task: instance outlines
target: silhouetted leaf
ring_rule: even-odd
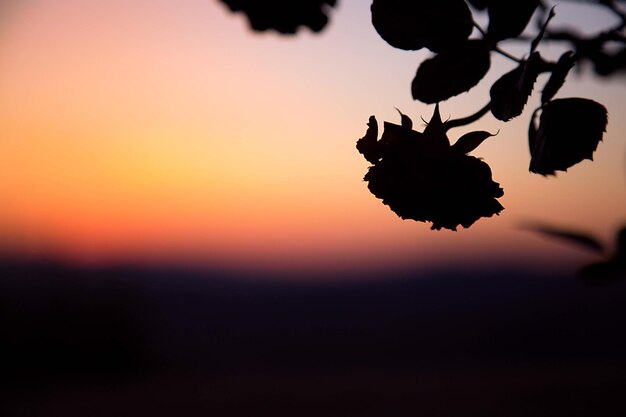
[[[368,162],[375,163],[381,158],[381,152],[378,140],[378,123],[374,116],[370,116],[368,123],[368,128],[364,137],[358,140],[356,146],[357,150],[363,155]]]
[[[554,11],[555,7],[554,6],[550,9],[548,17],[542,26],[539,32],[536,36],[531,43],[530,53],[535,52],[536,49],[543,38],[547,29],[549,22],[553,19],[555,15]]]
[[[535,128],[536,134],[535,138],[529,138],[531,157],[529,171],[543,175],[554,175],[556,170],[566,171],[570,167],[586,158],[592,161],[594,152],[606,129],[607,121],[607,112],[604,106],[592,100],[580,98],[569,98],[550,101],[543,107],[538,128]],[[533,119],[530,123],[536,123]]]
[[[604,253],[604,246],[595,238],[585,233],[576,231],[568,230],[542,225],[529,225],[524,228],[546,235],[550,237],[564,240],[597,253]]]
[[[543,90],[541,99],[543,105],[553,98],[564,83],[567,76],[575,63],[575,59],[572,51],[567,51],[561,55],[558,62]]]
[[[326,13],[326,8],[335,6],[338,0],[301,0],[295,1],[273,0],[220,0],[225,4],[234,12],[243,12],[247,15],[251,28],[256,31],[264,31],[272,29],[285,34],[294,34],[300,26],[304,26],[308,27],[315,32],[321,31],[328,23],[328,17]]]
[[[423,133],[411,130],[396,124],[385,122],[383,135],[380,140],[382,156],[369,169],[364,178],[368,183],[369,190],[401,218],[425,222],[432,222],[432,229],[446,228],[454,231],[460,225],[467,228],[482,217],[491,217],[504,209],[496,199],[504,194],[498,183],[492,180],[489,165],[477,158],[469,156],[450,147],[445,128],[440,117],[437,105],[432,117]],[[372,133],[369,128],[366,137]]]
[[[452,145],[452,149],[463,154],[466,154],[472,151],[480,145],[487,138],[495,135],[490,133],[486,131],[473,131],[475,132],[470,132],[460,137],[454,145]]]
[[[471,13],[464,0],[411,1],[401,0],[374,0],[371,6],[372,23],[379,35],[391,45],[397,48],[407,50],[417,50],[425,47],[435,52],[453,47],[465,41],[471,33],[473,25]]]
[[[490,1],[488,5],[489,25],[487,35],[490,39],[497,41],[510,38],[514,38],[518,36],[524,31],[536,9],[539,4],[540,0],[499,0],[495,1]]]
[[[445,100],[451,97],[467,91],[479,83],[490,68],[490,51],[488,45],[480,40],[469,40],[460,47],[445,51],[428,60],[422,62],[412,83],[412,94],[414,99],[430,104]]]
[[[522,113],[526,103],[533,89],[534,84],[541,71],[542,60],[538,52],[533,52],[527,60],[522,61],[516,68],[500,77],[492,86],[490,90],[491,102],[491,112],[498,120],[507,121],[518,116]]]

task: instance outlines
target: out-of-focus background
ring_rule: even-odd
[[[615,231],[626,221],[626,121],[623,77],[598,79],[589,71],[571,75],[558,97],[581,96],[601,102],[609,111],[609,128],[594,157],[550,179],[528,173],[527,129],[531,110],[539,103],[534,95],[523,115],[505,125],[487,115],[470,128],[498,132],[473,153],[490,164],[494,179],[504,188],[503,213],[458,231],[431,231],[428,224],[401,220],[370,193],[362,179],[368,165],[355,148],[369,117],[398,122],[397,107],[412,117],[418,130],[434,109],[411,99],[410,84],[418,65],[429,53],[394,50],[377,35],[370,22],[369,2],[343,0],[332,14],[329,26],[319,35],[304,30],[295,37],[252,33],[243,16],[231,14],[216,0],[110,0],[3,1],[0,22],[0,303],[5,415],[250,415],[264,410],[302,415],[431,415],[620,415],[618,392],[624,388],[624,283],[589,288],[575,279],[576,270],[597,258],[582,250],[524,230],[520,225],[533,221],[586,230],[613,244]],[[515,64],[495,55],[490,73],[475,90],[441,104],[443,118],[471,115],[488,101],[488,86]],[[570,22],[590,33],[614,22],[610,13],[592,6],[566,3],[558,6],[554,26]],[[547,44],[539,46],[543,55],[557,58],[562,50]],[[522,57],[527,46],[505,43],[504,48]],[[467,132],[463,128],[450,131],[452,140]]]

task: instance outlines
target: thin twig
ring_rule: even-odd
[[[499,46],[494,45],[492,48],[493,51],[498,53],[511,60],[519,64],[523,62],[523,59],[518,58],[512,55],[498,47]]]
[[[514,61],[518,64],[522,62],[522,59],[520,59],[499,48],[496,44],[494,44],[491,49],[495,52],[496,52]],[[480,32],[483,37],[483,38],[487,37],[487,32],[482,28],[474,21],[473,26]]]

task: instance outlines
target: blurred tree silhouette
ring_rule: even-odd
[[[607,77],[626,72],[626,16],[622,0],[577,0],[583,3],[608,10],[616,19],[616,24],[588,36],[570,29],[554,28],[549,24],[555,15],[555,2],[546,0],[372,0],[371,19],[376,32],[392,47],[407,50],[429,49],[434,55],[420,63],[411,85],[412,98],[427,104],[435,104],[435,111],[424,132],[413,131],[410,117],[401,114],[401,125],[385,122],[383,136],[378,140],[378,122],[371,116],[366,134],[357,141],[357,150],[372,164],[364,178],[371,192],[402,218],[432,223],[432,229],[468,227],[480,218],[498,214],[503,208],[497,200],[503,193],[499,185],[491,180],[491,170],[485,162],[466,155],[493,134],[480,131],[468,132],[451,147],[446,132],[450,129],[471,124],[489,112],[503,123],[522,115],[540,74],[550,74],[542,88],[540,107],[531,111],[528,133],[530,157],[529,172],[547,176],[565,170],[586,159],[591,160],[608,124],[607,108],[592,99],[576,97],[555,98],[572,70],[589,62],[597,76]],[[334,0],[309,0],[295,3],[278,0],[220,0],[232,10],[247,14],[252,29],[259,31],[272,29],[285,34],[294,34],[301,25],[318,32],[324,28],[328,20],[328,11],[338,3]],[[500,54],[518,64],[513,70],[501,75],[490,88],[488,103],[472,115],[442,123],[439,114],[439,104],[476,86],[490,71],[492,54]],[[555,62],[544,58],[539,49],[543,42],[558,43],[568,48]],[[528,54],[517,58],[502,48],[502,42],[514,40],[528,44]],[[486,29],[477,24],[477,15],[486,17]]]

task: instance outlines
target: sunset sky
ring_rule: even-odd
[[[487,266],[504,262],[571,271],[594,258],[582,250],[520,229],[522,222],[533,221],[590,231],[611,244],[616,229],[626,221],[626,93],[624,78],[598,79],[588,71],[572,75],[557,97],[581,96],[604,103],[609,112],[609,128],[592,161],[586,161],[550,179],[528,173],[527,125],[538,98],[535,93],[523,115],[506,124],[487,115],[473,126],[450,131],[452,141],[470,130],[500,131],[472,153],[490,164],[494,180],[504,188],[503,211],[498,217],[482,219],[469,229],[430,231],[430,224],[401,220],[367,190],[363,177],[369,165],[355,149],[355,141],[364,134],[370,114],[380,121],[400,121],[394,106],[411,116],[420,131],[434,108],[412,100],[409,87],[419,62],[430,53],[401,51],[388,46],[371,27],[368,1],[342,0],[325,31],[317,36],[303,29],[297,37],[284,38],[274,33],[251,33],[243,16],[231,14],[216,0],[27,0],[5,3],[0,28],[0,249],[7,253],[49,257],[81,263],[187,263],[258,270],[344,270],[412,266],[420,268],[463,265]],[[495,55],[491,71],[476,89],[440,104],[443,118],[468,116],[487,102],[489,85],[514,64]],[[558,7],[554,26],[571,19],[591,30],[612,21],[609,15],[590,9],[565,5]],[[540,45],[542,55],[557,57],[561,50]],[[521,57],[527,49],[512,44],[503,47]]]

